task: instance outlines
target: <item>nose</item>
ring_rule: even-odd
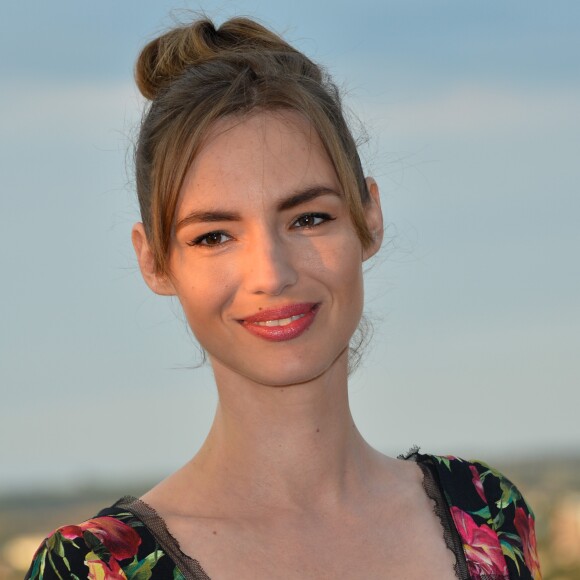
[[[298,279],[298,273],[294,265],[296,259],[287,243],[278,236],[262,234],[253,242],[245,257],[245,287],[250,293],[277,296],[283,293],[285,289],[295,284]]]

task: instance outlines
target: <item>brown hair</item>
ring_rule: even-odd
[[[136,62],[135,77],[139,90],[151,103],[143,117],[135,154],[136,183],[142,219],[158,273],[167,273],[167,257],[179,194],[185,175],[209,128],[216,120],[229,115],[244,115],[256,110],[290,109],[301,113],[317,131],[334,167],[345,196],[356,232],[364,247],[368,247],[372,239],[363,211],[369,197],[356,144],[345,120],[338,90],[324,70],[271,31],[248,18],[232,18],[216,29],[210,19],[203,18],[190,24],[174,28],[145,45]]]

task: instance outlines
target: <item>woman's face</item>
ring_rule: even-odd
[[[216,123],[186,175],[176,213],[175,232],[169,255],[170,275],[165,282],[155,288],[158,292],[175,294],[180,301],[192,330],[214,365],[222,372],[232,372],[264,385],[280,386],[304,382],[321,375],[344,353],[360,319],[363,302],[362,262],[378,249],[382,230],[376,185],[371,186],[372,201],[367,212],[370,225],[378,233],[376,246],[364,251],[356,234],[334,169],[315,131],[299,114],[290,112],[261,112],[245,117],[224,119]]]

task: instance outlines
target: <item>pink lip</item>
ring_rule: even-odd
[[[309,328],[313,321],[319,309],[319,303],[299,303],[261,311],[240,321],[243,327],[253,334],[264,339],[276,342],[290,340],[299,336]],[[255,323],[288,318],[301,315],[301,317],[284,326],[262,326]]]

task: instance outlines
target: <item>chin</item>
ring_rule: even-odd
[[[259,385],[277,388],[306,384],[315,380],[327,373],[337,371],[347,373],[348,361],[348,345],[333,355],[326,352],[326,356],[316,356],[316,360],[307,360],[313,356],[293,357],[293,360],[270,360],[268,364],[261,365],[258,370],[256,366],[248,367],[246,363],[241,365],[229,364],[224,361],[217,361],[212,358],[212,366],[216,371],[216,361],[218,366],[227,368],[229,372],[237,374]]]

